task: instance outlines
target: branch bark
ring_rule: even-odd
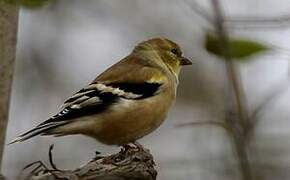
[[[12,6],[6,4],[2,1],[0,1],[0,171],[1,167],[3,155],[5,139],[6,129],[8,120],[9,106],[13,74],[15,58],[16,50],[17,31],[18,21],[18,7]]]
[[[71,180],[87,180],[91,179],[98,180],[156,180],[157,172],[154,168],[155,164],[153,160],[153,156],[149,152],[149,150],[145,149],[141,145],[137,146],[127,146],[121,149],[119,153],[107,156],[102,156],[98,155],[91,161],[85,165],[75,170],[59,170],[55,168],[49,170],[43,163],[39,161],[31,165],[39,165],[31,171],[28,176],[20,179],[27,180],[62,180],[66,179]],[[55,167],[53,162],[50,163]]]

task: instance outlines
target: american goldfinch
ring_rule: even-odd
[[[12,143],[24,141],[37,135],[49,135],[60,136],[78,134],[88,135],[105,144],[114,145],[123,145],[137,140],[150,133],[160,126],[166,117],[168,111],[175,99],[178,82],[178,76],[182,65],[191,65],[190,61],[182,56],[181,48],[175,43],[170,40],[163,38],[155,38],[140,43],[134,48],[131,54],[112,66],[100,75],[90,84],[73,95],[65,101],[59,113],[38,125],[34,128],[16,138]]]

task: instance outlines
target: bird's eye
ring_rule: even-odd
[[[178,55],[179,54],[178,49],[172,49],[171,52],[176,55]]]

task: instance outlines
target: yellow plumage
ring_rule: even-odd
[[[178,76],[181,65],[187,65],[192,63],[183,57],[179,46],[175,43],[167,39],[161,38],[155,38],[138,44],[134,49],[132,53],[108,69],[100,75],[89,85],[73,95],[65,101],[60,112],[31,130],[23,134],[11,143],[23,141],[37,135],[50,135],[59,136],[75,134],[82,134],[92,137],[105,144],[115,144],[120,145],[135,141],[155,130],[164,120],[168,111],[175,99],[178,82]]]

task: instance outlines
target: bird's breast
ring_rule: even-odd
[[[125,144],[136,140],[148,134],[158,128],[165,118],[168,111],[170,107],[174,100],[170,94],[163,93],[149,98],[138,100],[133,100],[121,99],[120,102],[112,106],[112,108],[102,115],[101,120],[101,127],[94,135],[95,138],[102,142],[106,144]]]

